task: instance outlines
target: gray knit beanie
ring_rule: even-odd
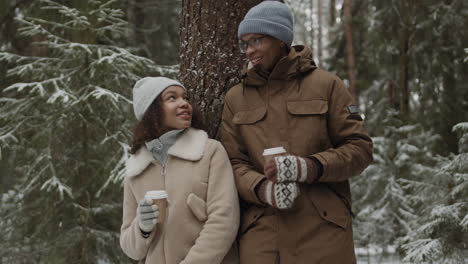
[[[167,87],[172,86],[179,86],[186,90],[186,88],[178,81],[163,77],[146,77],[136,82],[133,88],[133,106],[136,118],[140,121],[142,120],[145,113],[150,106],[153,102]]]
[[[249,10],[240,24],[238,30],[238,38],[240,39],[242,35],[251,33],[268,35],[273,37],[282,41],[290,48],[293,40],[293,17],[290,10],[286,4],[276,1],[264,1]]]

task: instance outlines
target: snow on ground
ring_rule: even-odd
[[[381,247],[370,245],[369,247],[365,248],[360,247],[355,249],[358,264],[400,264],[401,262],[400,258],[396,253],[396,249],[393,245],[386,248],[385,253]]]

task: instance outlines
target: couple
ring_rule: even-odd
[[[222,119],[222,143],[208,138],[201,125],[199,116],[188,101],[185,87],[177,81],[161,77],[146,77],[137,82],[133,89],[133,104],[138,123],[134,131],[124,188],[123,221],[121,232],[121,247],[129,257],[149,263],[214,263],[251,263],[255,264],[288,263],[356,263],[351,226],[351,198],[348,178],[360,173],[372,160],[372,142],[349,92],[337,77],[316,67],[312,60],[310,51],[302,46],[291,46],[293,35],[292,13],[285,4],[275,1],[265,1],[250,9],[237,29],[241,50],[249,60],[242,82],[230,89],[226,96]],[[144,198],[146,191],[164,189],[168,194],[168,214],[160,220],[160,208],[150,199]],[[264,162],[262,155],[263,149],[282,146],[289,154]],[[238,196],[241,201],[242,208],[240,216]]]

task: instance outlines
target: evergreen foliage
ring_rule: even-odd
[[[433,0],[424,2],[412,1],[370,1],[358,0],[353,2],[353,22],[355,39],[358,88],[361,94],[359,98],[367,118],[380,114],[373,106],[385,96],[388,101],[385,106],[395,110],[400,120],[406,124],[420,123],[427,129],[433,129],[435,133],[443,137],[443,144],[436,146],[435,152],[446,155],[451,152],[457,152],[457,139],[450,129],[456,124],[468,120],[468,112],[460,110],[468,108],[468,64],[464,63],[464,46],[468,41],[468,31],[462,29],[468,22],[468,2],[460,0],[442,1]],[[337,38],[331,45],[335,47],[335,54],[328,59],[332,69],[340,76],[346,76],[343,24],[339,24],[335,33]],[[404,111],[403,104],[405,100],[409,101],[409,111]],[[406,81],[410,93],[405,93],[402,85]],[[371,129],[372,135],[381,135]],[[404,39],[404,32],[408,35]]]
[[[468,2],[460,0],[440,1],[402,1],[354,0],[352,9],[357,85],[361,107],[369,131],[374,139],[374,162],[358,177],[352,178],[353,207],[356,214],[354,221],[354,232],[357,246],[363,248],[379,248],[384,251],[396,248],[398,253],[407,263],[461,263],[468,258],[466,219],[467,210],[466,203],[468,181],[465,168],[468,136],[462,132],[468,118],[468,63],[467,49],[468,33],[464,28],[468,21]],[[329,44],[329,50],[333,52],[325,65],[339,76],[346,79],[347,71],[343,9],[341,9],[341,18],[331,30],[334,37]],[[289,1],[296,13],[296,22],[302,19],[296,27],[295,40],[304,40],[309,32],[301,32],[309,21],[302,16],[307,12],[307,1]]]
[[[468,195],[468,154],[464,140],[468,137],[468,122],[456,124],[453,129],[460,137],[460,153],[444,157],[440,156],[436,157],[437,163],[434,167],[422,167],[419,163],[413,166],[416,170],[418,177],[404,181],[405,187],[408,191],[410,199],[417,210],[418,218],[412,221],[412,228],[403,240],[402,248],[406,251],[404,261],[415,263],[429,262],[434,263],[461,263],[467,260],[468,254],[468,203],[467,199]]]
[[[0,99],[0,151],[5,154],[1,160],[9,163],[8,176],[16,180],[16,186],[2,197],[0,226],[4,235],[0,242],[1,260],[7,263],[64,263],[95,263],[102,262],[121,263],[127,260],[119,248],[119,232],[121,221],[122,169],[126,154],[132,109],[129,97],[134,82],[143,75],[176,74],[177,68],[159,66],[149,59],[132,54],[126,46],[125,41],[128,26],[123,12],[115,0],[64,1],[38,0],[16,17],[21,26],[20,33],[34,41],[32,54],[24,55],[0,52],[0,61],[12,67],[7,70],[8,77],[22,79],[5,88]]]
[[[179,21],[181,13],[182,0],[128,0],[124,1],[120,0],[122,2],[126,2],[127,17],[130,25],[129,42],[135,49],[138,55],[146,57],[163,64],[173,65],[178,64],[179,58]]]
[[[175,65],[177,49],[177,16],[180,12],[180,1],[66,0],[28,0],[15,11],[15,24],[10,18],[1,26],[0,53],[0,218],[0,263],[126,263],[129,259],[120,251],[118,238],[121,221],[121,184],[133,111],[129,100],[132,84],[142,75],[168,75],[174,77],[179,68],[155,65],[154,59]],[[374,162],[358,177],[352,178],[353,210],[356,214],[354,230],[357,247],[377,246],[384,249],[394,245],[405,263],[461,263],[468,258],[468,123],[468,50],[468,32],[465,28],[468,23],[468,2],[461,0],[435,1],[403,1],[354,0],[352,10],[359,100],[367,126],[374,140]],[[341,77],[347,77],[343,19],[338,19],[331,30],[334,38],[327,50],[334,51],[324,65]],[[287,1],[296,11],[296,40],[310,38],[304,30],[316,22],[305,21],[309,1]],[[9,11],[13,4],[0,0],[0,6]],[[409,103],[409,110],[402,107],[406,99]],[[161,24],[166,19],[171,26]],[[21,36],[14,36],[17,29]]]
[[[377,245],[384,249],[390,246],[396,246],[400,255],[409,263],[459,263],[468,258],[467,232],[464,220],[467,212],[466,201],[467,180],[465,173],[467,136],[460,131],[468,119],[468,101],[466,45],[468,39],[468,32],[462,28],[468,23],[468,2],[459,0],[445,1],[373,1],[355,0],[353,4],[353,18],[359,99],[366,120],[366,124],[374,140],[374,162],[358,177],[352,179],[353,206],[357,216],[354,223],[356,241],[359,246]],[[346,76],[346,68],[343,25],[341,20],[334,32],[336,38],[331,44],[336,52],[328,61],[332,70],[342,77]],[[409,100],[409,110],[403,107],[405,100]],[[406,83],[408,91],[403,91]]]
[[[436,161],[429,150],[438,140],[437,136],[432,135],[431,131],[424,131],[419,124],[398,126],[399,121],[390,115],[390,118],[383,120],[386,128],[383,136],[373,138],[374,146],[374,162],[364,171],[362,176],[353,179],[352,184],[353,193],[355,200],[355,207],[359,208],[356,220],[356,236],[363,247],[369,244],[377,245],[383,248],[400,244],[399,240],[412,231],[411,223],[419,221],[419,216],[413,205],[414,203],[404,184],[409,180],[431,171]]]

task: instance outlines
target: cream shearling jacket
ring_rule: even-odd
[[[123,250],[130,258],[154,264],[201,264],[238,263],[238,257],[234,241],[239,227],[239,203],[231,166],[226,151],[218,141],[209,139],[205,131],[189,128],[181,135],[169,150],[166,164],[163,168],[153,157],[146,147],[142,147],[136,154],[130,156],[126,163],[126,176],[124,184],[123,221],[121,228],[120,244]],[[158,223],[149,238],[144,238],[141,234],[136,213],[138,204],[148,190],[163,190],[168,191],[168,207],[167,214],[164,224]]]

